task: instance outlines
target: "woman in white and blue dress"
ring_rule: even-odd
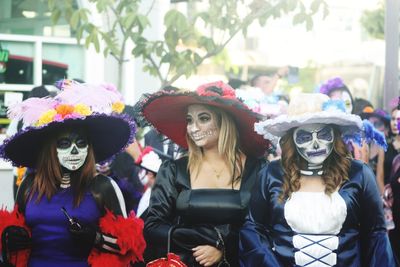
[[[252,195],[247,219],[240,233],[240,261],[242,266],[305,266],[309,267],[342,266],[396,266],[387,236],[381,201],[373,173],[367,165],[352,159],[344,143],[350,139],[359,140],[363,132],[363,124],[358,116],[346,113],[342,102],[329,100],[327,96],[320,94],[304,94],[295,97],[289,105],[288,115],[283,116],[256,124],[256,130],[267,138],[278,137],[282,148],[282,159],[271,163],[261,171],[261,178]]]

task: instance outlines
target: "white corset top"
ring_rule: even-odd
[[[336,262],[336,253],[332,252],[338,248],[339,242],[337,235],[340,231],[347,215],[347,207],[345,202],[338,192],[334,192],[330,197],[323,192],[294,192],[285,204],[284,211],[284,215],[287,222],[295,233],[293,237],[293,245],[295,249],[295,259],[296,265],[301,266],[314,267],[335,266]]]

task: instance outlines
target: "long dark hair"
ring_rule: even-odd
[[[49,142],[45,142],[43,147],[39,154],[39,157],[36,165],[37,167],[31,191],[29,196],[31,199],[36,192],[37,194],[37,202],[45,195],[49,200],[56,192],[61,182],[62,174],[62,169],[57,156],[56,143],[56,134]],[[84,165],[78,170],[71,173],[71,186],[74,196],[74,206],[79,206],[84,197],[84,193],[90,181],[96,175],[95,162],[95,158],[92,145],[89,143],[87,156]]]
[[[334,131],[334,139],[333,150],[329,156],[325,161],[323,165],[323,169],[324,173],[322,177],[325,187],[325,193],[329,195],[333,193],[344,181],[348,179],[348,172],[350,168],[351,160],[351,155],[347,149],[341,137],[340,131],[334,126],[332,126]],[[282,151],[282,156],[281,160],[284,173],[283,180],[282,193],[280,197],[281,201],[291,196],[292,193],[300,189],[300,169],[305,166],[306,162],[299,154],[296,149],[296,146],[293,139],[294,128],[287,132],[281,139],[280,143]]]

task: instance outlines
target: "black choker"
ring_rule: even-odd
[[[300,170],[300,173],[305,176],[322,176],[323,172],[323,170],[321,169],[317,169],[313,170]]]
[[[317,165],[319,166],[307,166],[309,167],[305,170],[300,170],[300,174],[304,175],[305,176],[321,176],[323,173],[322,165]]]

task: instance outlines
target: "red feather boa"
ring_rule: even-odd
[[[105,253],[100,251],[96,248],[93,248],[88,259],[88,263],[93,267],[114,267],[118,266],[123,267],[128,266],[130,262],[134,262],[143,261],[143,255],[146,245],[143,235],[143,230],[144,224],[142,220],[134,216],[136,215],[132,212],[128,218],[124,218],[123,216],[115,215],[107,209],[105,217],[100,218],[99,225],[100,228],[103,233],[111,235],[117,238],[117,243],[121,250],[119,254]]]
[[[5,209],[0,209],[0,234],[2,234],[5,228],[12,225],[22,227],[26,229],[31,236],[31,232],[27,225],[26,225],[24,216],[18,210],[17,204],[12,212],[10,212]],[[8,253],[9,261],[17,267],[26,267],[28,262],[30,253],[30,249],[21,250],[16,252]],[[2,250],[1,243],[0,244],[0,250]]]

